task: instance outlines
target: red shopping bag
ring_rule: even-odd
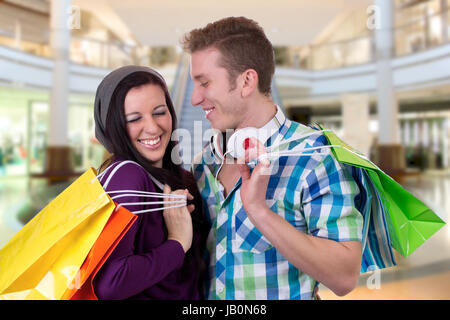
[[[91,249],[86,259],[83,263],[74,281],[62,298],[64,300],[98,300],[95,294],[93,286],[93,279],[101,267],[105,262],[120,241],[138,217],[122,206],[121,206],[113,212],[101,233]]]

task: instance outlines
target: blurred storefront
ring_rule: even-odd
[[[0,132],[1,150],[0,157],[1,163],[0,176],[25,176],[42,173],[45,167],[45,151],[47,144],[49,109],[49,97],[48,92],[6,88],[2,87],[0,91]],[[103,158],[103,148],[93,139],[94,126],[92,116],[93,112],[92,97],[72,97],[69,109],[69,143],[73,151],[72,156],[75,170],[81,171],[85,168],[98,166]]]

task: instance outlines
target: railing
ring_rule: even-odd
[[[332,69],[369,63],[374,61],[375,51],[373,32],[365,36],[337,42],[305,46],[295,54],[296,58],[286,61],[283,65],[290,67],[314,70]],[[148,49],[140,46],[131,46],[118,42],[108,42],[71,35],[70,59],[75,63],[106,68],[113,68],[127,64],[151,64]],[[392,29],[395,45],[394,56],[401,56],[429,49],[435,46],[449,43],[450,25],[450,10],[445,10],[440,12],[423,17]],[[21,27],[17,25],[7,30],[0,30],[0,45],[12,47],[37,55],[51,58],[51,51],[48,42],[48,34],[39,34],[40,42],[34,42],[20,34]]]
[[[400,56],[419,52],[440,45],[450,42],[449,33],[450,35],[450,9],[433,14],[427,15],[422,18],[413,20],[403,25],[395,27],[393,31],[395,42],[395,55]]]
[[[292,59],[296,62],[291,62],[286,66],[295,67],[311,70],[318,70],[339,68],[373,62],[375,57],[375,51],[374,32],[369,35],[337,42],[305,46],[299,50],[304,53],[302,59]],[[392,29],[394,40],[394,56],[401,56],[415,53],[429,49],[450,42],[450,10],[444,10],[412,21]]]
[[[140,54],[141,47],[135,46],[130,46],[120,43],[111,43],[98,40],[72,36],[71,39],[70,58],[72,62],[85,65],[107,68],[111,69],[128,64],[148,64],[148,56]]]
[[[303,63],[303,67],[310,70],[318,70],[339,68],[366,63],[373,61],[374,53],[373,55],[374,49],[373,39],[370,35],[366,37],[361,37],[338,42],[309,46],[309,54]]]

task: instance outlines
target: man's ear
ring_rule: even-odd
[[[242,83],[240,84],[242,85],[241,96],[244,98],[249,96],[253,93],[256,88],[257,91],[258,83],[258,76],[257,72],[253,69],[248,69],[242,73],[241,76]]]

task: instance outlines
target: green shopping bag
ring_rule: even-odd
[[[386,219],[392,247],[403,256],[407,257],[435,233],[445,225],[445,222],[421,201],[405,189],[398,183],[390,177],[364,156],[353,149],[340,139],[333,132],[320,127],[327,139],[330,145],[337,146],[331,148],[334,155],[339,162],[365,169],[376,188],[387,213]]]

